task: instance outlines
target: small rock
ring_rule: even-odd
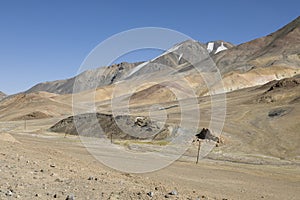
[[[75,200],[75,197],[72,195],[68,195],[66,199],[67,200]]]
[[[40,194],[35,194],[35,197],[38,197],[39,195]]]
[[[173,195],[177,195],[179,193],[175,190],[172,191],[168,194]]]
[[[151,191],[146,194],[150,197],[153,197],[154,193]]]
[[[163,197],[168,198],[169,198],[169,195],[166,195]]]
[[[50,167],[55,168],[55,165],[53,164],[51,164]]]
[[[120,198],[121,197],[117,194],[114,194],[113,191],[110,195],[109,200],[119,200]]]
[[[57,194],[54,194],[53,198],[57,198]]]
[[[14,191],[10,185],[7,189],[11,192],[13,193]]]
[[[12,196],[13,194],[14,193],[10,190],[6,192],[5,195],[8,196]]]
[[[87,179],[89,180],[93,180],[95,178],[91,176]]]
[[[58,182],[62,182],[64,181],[58,178],[57,178],[53,181]]]

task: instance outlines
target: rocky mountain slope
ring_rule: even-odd
[[[73,86],[76,79],[79,83],[83,79],[87,85],[96,82],[98,83],[98,87],[109,85],[114,83],[117,81],[121,80],[125,77],[126,77],[130,70],[132,69],[140,63],[128,63],[124,62],[124,63],[117,64],[106,67],[101,67],[99,68],[86,71],[72,78],[64,80],[60,80],[49,82],[41,83],[36,85],[25,92],[26,93],[36,92],[40,91],[44,91],[52,93],[61,94],[69,94],[73,93]]]
[[[212,56],[218,66],[223,75],[224,74],[234,70],[235,71],[245,72],[255,68],[266,67],[280,66],[285,67],[299,67],[300,57],[300,17],[299,17],[293,21],[280,29],[279,30],[264,37],[260,38],[241,44],[226,51],[221,52],[218,54]]]
[[[131,116],[119,116],[115,118],[109,114],[103,114],[99,113],[93,114],[88,113],[86,114],[78,115],[69,117],[62,120],[50,127],[49,131],[64,133],[72,135],[78,135],[78,130],[86,132],[84,136],[103,138],[104,137],[110,138],[111,136],[115,139],[148,139],[149,137],[154,140],[158,140],[165,139],[171,136],[172,134],[168,128],[168,126],[157,122],[152,121],[148,118],[144,118]],[[102,132],[98,130],[98,125],[99,123],[103,131]],[[129,131],[126,134],[123,130]],[[138,132],[138,135],[133,134]],[[86,121],[90,123],[83,123]]]
[[[0,102],[0,121],[7,121],[26,120],[47,118],[54,117],[69,115],[71,114],[72,108],[69,102],[62,102],[55,99],[60,96],[52,93],[42,92],[35,92],[37,93],[23,94],[19,94],[10,96]]]

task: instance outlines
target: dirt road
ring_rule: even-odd
[[[182,161],[178,161],[163,169],[155,172],[143,174],[131,174],[119,172],[108,168],[95,159],[88,152],[81,144],[79,139],[75,137],[64,138],[60,135],[41,135],[18,133],[11,133],[10,139],[1,132],[0,149],[0,199],[55,199],[64,199],[73,196],[77,199],[163,199],[167,198],[174,199],[292,199],[299,199],[300,193],[300,171],[299,166],[280,166],[254,165],[204,160],[198,164]],[[173,191],[176,195],[167,194]]]

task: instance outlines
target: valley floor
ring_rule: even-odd
[[[155,172],[143,174],[128,174],[115,171],[106,167],[90,155],[80,142],[76,136],[69,136],[65,138],[60,134],[37,134],[16,132],[11,134],[0,133],[0,199],[55,199],[66,199],[68,195],[78,199],[163,199],[167,198],[172,199],[277,199],[298,199],[300,195],[300,167],[295,165],[284,165],[280,166],[270,165],[255,165],[225,162],[204,159],[197,164],[180,160],[161,170]],[[153,192],[153,197],[149,198],[148,192]],[[176,195],[167,194],[176,190]]]

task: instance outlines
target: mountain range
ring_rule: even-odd
[[[69,79],[41,83],[22,93],[10,96],[0,100],[0,121],[36,120],[43,119],[56,119],[56,123],[48,124],[48,128],[52,130],[75,130],[73,123],[72,100],[80,101],[79,108],[90,108],[91,105],[95,105],[95,112],[108,121],[112,122],[112,101],[118,102],[117,109],[123,109],[123,102],[129,102],[130,111],[136,116],[146,116],[154,105],[159,105],[158,110],[166,110],[168,117],[167,124],[176,124],[181,116],[179,100],[176,94],[180,94],[187,103],[196,95],[201,112],[201,122],[197,128],[207,127],[211,118],[211,96],[226,93],[226,118],[222,136],[225,142],[210,155],[210,158],[259,163],[264,162],[270,163],[279,161],[283,163],[300,162],[299,132],[300,126],[300,117],[299,113],[300,97],[300,16],[293,21],[275,32],[263,37],[238,45],[234,45],[225,41],[212,41],[205,44],[194,40],[190,40],[177,44],[161,55],[148,61],[136,63],[121,63],[89,70]],[[221,79],[207,83],[207,78],[213,77],[219,71]],[[195,106],[187,105],[186,109],[191,113],[195,112]],[[136,125],[125,121],[133,117],[124,116],[121,120],[125,124]],[[191,90],[187,92],[180,82],[190,85]],[[202,55],[204,59],[199,63],[191,63]],[[74,84],[80,84],[85,86],[74,88]],[[0,98],[5,96],[4,94],[0,94]],[[166,138],[172,134],[165,134]],[[172,85],[172,91],[168,86]],[[217,68],[211,67],[215,64]],[[194,120],[191,116],[190,122]],[[199,52],[204,52],[200,56]]]
[[[221,41],[214,41],[202,44],[197,41],[187,41],[175,46],[178,46],[185,51],[195,45],[192,43],[200,44],[208,50],[213,60],[216,64],[222,76],[225,87],[227,91],[264,84],[270,81],[290,77],[299,73],[299,67],[300,57],[299,53],[300,45],[300,19],[299,17],[279,30],[264,37],[260,38],[235,46],[229,42]],[[84,72],[75,77],[69,79],[50,82],[41,83],[27,90],[26,93],[42,91],[59,94],[69,94],[73,92],[73,86],[75,79],[89,81],[97,81],[99,87],[106,86],[122,80],[126,79],[128,75],[142,66],[135,75],[147,74],[161,70],[161,65],[178,65],[177,61],[179,56],[169,52],[150,61],[139,63],[121,63],[106,67],[102,67]],[[156,76],[161,75],[157,72]],[[156,63],[160,63],[158,67]],[[88,76],[91,80],[87,80]],[[182,68],[185,66],[179,66]],[[193,52],[188,52],[192,54]]]

